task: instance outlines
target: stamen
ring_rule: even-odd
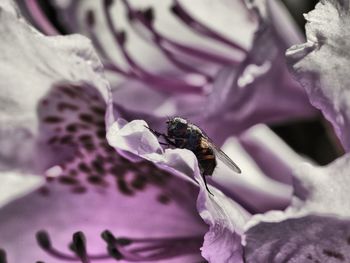
[[[45,14],[43,12],[40,6],[36,0],[25,0],[25,4],[28,10],[31,14],[31,16],[44,33],[48,35],[56,35],[60,34],[55,27],[49,20]]]
[[[101,234],[102,238],[106,241],[109,253],[112,257],[127,260],[125,261],[138,262],[153,261],[165,259],[177,256],[195,253],[198,251],[203,241],[201,236],[178,238],[146,238],[142,239],[116,238],[110,231],[106,230]]]
[[[7,263],[7,259],[5,250],[1,249],[0,250],[0,263]]]
[[[133,72],[144,82],[149,82],[150,86],[161,90],[162,91],[174,92],[195,93],[203,93],[203,87],[189,84],[184,81],[179,79],[169,78],[151,73],[144,69],[137,63],[133,59],[126,50],[125,45],[126,40],[127,36],[125,32],[121,30],[117,30],[115,25],[112,20],[109,10],[109,5],[106,4],[107,1],[110,5],[110,1],[105,0],[104,11],[108,26],[112,34],[124,57],[131,67]]]
[[[203,241],[203,236],[163,238],[126,238],[124,237],[116,238],[110,231],[106,230],[101,233],[101,237],[107,244],[107,250],[108,254],[94,255],[88,255],[86,247],[86,240],[83,232],[77,232],[73,234],[72,241],[70,247],[77,256],[67,254],[58,250],[53,247],[48,233],[44,230],[37,232],[36,237],[39,246],[45,251],[57,259],[68,261],[79,261],[83,263],[88,263],[92,260],[103,260],[113,258],[117,260],[117,261],[122,260],[134,262],[156,261],[184,255],[198,253]],[[6,257],[0,248],[0,263],[6,263]]]
[[[123,2],[128,9],[130,22],[133,22],[133,19],[137,18],[150,32],[160,45],[164,49],[171,53],[173,52],[178,53],[183,53],[190,56],[222,65],[233,64],[233,65],[237,64],[237,61],[226,57],[196,48],[188,46],[170,39],[167,37],[156,31],[152,24],[145,19],[141,12],[137,12],[132,9],[127,0],[123,0]]]
[[[181,70],[186,72],[191,71],[203,75],[208,81],[212,81],[212,77],[206,73],[181,61],[181,60],[177,59],[176,55],[171,52],[162,45],[163,37],[157,32],[153,26],[154,15],[154,11],[151,7],[143,11],[135,11],[129,4],[126,0],[123,0],[123,2],[128,11],[128,17],[131,24],[136,20],[143,24],[148,31],[152,34],[152,41],[168,59],[170,61]],[[146,40],[150,40],[147,38],[135,28],[134,28],[137,33]]]
[[[177,0],[174,0],[174,4],[171,8],[171,10],[175,16],[176,16],[184,23],[196,32],[197,32],[229,46],[235,49],[237,49],[246,54],[247,50],[238,44],[228,39],[217,32],[211,29],[207,26],[194,18],[186,11]]]
[[[108,54],[106,53],[104,48],[99,40],[99,39],[94,31],[95,21],[95,15],[93,11],[94,10],[88,10],[86,13],[85,17],[85,21],[87,25],[87,29],[89,34],[89,36],[94,45],[94,47],[98,50],[101,57],[105,60],[103,64],[105,69],[115,72],[129,78],[136,78],[136,76],[131,72],[127,72],[119,67],[114,63],[113,64],[112,60]]]
[[[74,252],[79,256],[70,255],[60,251],[52,246],[49,234],[46,231],[42,230],[36,233],[36,239],[40,247],[49,254],[54,257],[61,260],[72,261],[79,261],[83,263],[88,263],[92,260],[104,260],[110,258],[109,254],[93,255],[89,255],[86,251],[85,238],[82,232],[78,232],[73,235],[73,244]]]
[[[81,232],[77,232],[73,234],[73,242],[74,250],[77,255],[81,260],[84,263],[89,263],[90,261],[86,251],[86,240],[84,234]]]

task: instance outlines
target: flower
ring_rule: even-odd
[[[244,262],[345,262],[349,260],[349,236],[348,181],[348,168],[349,158],[347,154],[325,167],[320,167],[305,160],[300,159],[290,163],[281,155],[284,161],[291,166],[298,164],[298,168],[294,172],[294,194],[290,205],[285,211],[271,211],[250,217],[249,213],[230,198],[217,190],[223,187],[218,180],[221,172],[214,173],[212,179],[215,184],[209,186],[212,196],[207,192],[202,178],[198,170],[197,159],[190,151],[179,149],[162,151],[159,147],[144,123],[136,121],[125,124],[118,121],[110,125],[107,137],[111,145],[122,151],[127,151],[152,161],[165,169],[174,169],[182,176],[189,177],[193,174],[201,189],[197,202],[197,207],[201,216],[210,226],[202,250],[202,255],[211,262],[243,262],[243,250],[241,244],[244,245]],[[342,1],[323,1],[317,5],[315,10],[306,16],[309,22],[306,27],[308,42],[288,49],[287,55],[295,73],[307,91],[313,104],[320,109],[333,124],[345,148],[348,148],[347,129],[348,108],[347,95],[346,60],[344,56],[348,40],[342,36],[343,31],[348,25],[349,4]],[[232,175],[230,180],[227,174],[226,184],[239,175]],[[334,21],[334,13],[339,16]]]
[[[285,212],[270,212],[264,217],[253,213],[285,208],[290,202],[292,193],[291,180],[292,168],[306,160],[295,153],[264,125],[251,126],[259,122],[266,122],[313,115],[315,111],[308,103],[302,90],[289,76],[282,61],[284,49],[299,38],[288,20],[280,20],[289,30],[283,30],[275,22],[283,12],[275,1],[253,1],[249,12],[240,4],[246,18],[255,12],[256,16],[249,23],[260,24],[253,38],[253,47],[244,48],[218,33],[220,29],[211,30],[189,13],[178,0],[172,8],[174,15],[207,38],[218,42],[244,54],[241,58],[224,57],[218,49],[213,53],[195,48],[188,52],[189,45],[175,40],[168,41],[155,29],[154,9],[139,10],[123,0],[122,4],[128,13],[129,26],[139,22],[152,36],[151,40],[172,64],[171,70],[160,63],[158,70],[149,72],[131,57],[126,47],[131,33],[120,29],[110,16],[113,1],[103,1],[102,10],[107,19],[108,30],[115,37],[113,46],[117,44],[130,69],[121,68],[104,56],[106,68],[125,77],[112,83],[113,95],[103,74],[101,64],[88,40],[78,35],[49,37],[43,36],[25,22],[11,2],[5,1],[0,6],[0,34],[6,36],[0,46],[3,52],[0,72],[5,76],[0,81],[4,94],[2,100],[13,107],[4,113],[3,127],[10,127],[9,137],[0,138],[11,161],[3,165],[10,182],[20,177],[14,171],[19,168],[27,181],[25,189],[7,194],[0,204],[11,201],[0,209],[0,261],[23,262],[41,260],[60,262],[70,260],[82,261],[99,260],[109,262],[114,259],[127,261],[202,262],[204,258],[211,262],[243,262],[244,258],[249,262],[274,251],[274,247],[255,249],[266,244],[266,235],[257,236],[268,226],[258,220],[273,220],[311,213],[328,211],[321,204],[328,199],[320,197],[331,183],[315,184],[312,176],[300,178],[299,200]],[[224,166],[219,166],[210,183],[211,196],[207,191],[194,154],[184,149],[162,149],[157,139],[146,127],[147,122],[139,120],[128,122],[122,118],[146,117],[158,127],[167,114],[160,109],[191,116],[210,131],[238,119],[238,125],[215,135],[215,140],[220,142],[233,133],[243,132],[240,136],[229,140],[224,146],[225,152],[236,155],[243,172],[243,176],[238,176]],[[83,17],[90,37],[98,48],[97,19],[94,9],[87,8]],[[155,95],[157,99],[150,99],[144,112],[131,111],[136,104],[122,103],[140,91],[143,98]],[[37,22],[49,33],[56,32],[40,11],[36,1],[26,1],[27,7],[36,14]],[[331,222],[340,231],[347,228],[340,220],[309,217],[301,217],[306,222]],[[323,249],[324,257],[345,259],[346,255],[332,249]],[[309,164],[310,175],[317,169],[326,180],[334,168],[315,168]],[[345,198],[339,183],[347,182],[344,175],[331,187],[343,194],[341,201]],[[188,58],[194,55],[204,61],[185,64],[178,57]],[[32,173],[46,176],[48,184],[35,191],[42,183],[42,177],[27,175]],[[338,171],[346,164],[346,160],[336,164],[334,170]],[[223,123],[216,120],[221,113],[227,114]],[[283,245],[288,245],[288,237],[294,234],[288,230]],[[279,232],[273,229],[268,237],[274,239]],[[19,139],[25,152],[15,149]],[[72,2],[65,10],[72,11],[77,4]],[[72,23],[72,29],[79,32],[79,23]],[[278,90],[270,83],[277,82],[283,83]],[[275,108],[270,108],[268,104],[272,99],[276,100]],[[203,115],[203,105],[208,107],[207,115]],[[193,104],[190,113],[183,110]],[[297,105],[288,102],[294,97]],[[328,234],[332,230],[326,229],[322,234]],[[309,195],[303,196],[306,186]],[[294,257],[289,251],[287,246],[287,256]],[[163,109],[159,104],[167,101]],[[100,48],[101,56],[106,49]],[[195,200],[198,193],[197,210]],[[160,57],[151,55],[152,60]],[[105,123],[108,130],[107,141]],[[34,191],[22,198],[30,190]]]

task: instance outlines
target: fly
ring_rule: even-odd
[[[163,134],[151,129],[150,129],[158,138],[163,137],[166,142],[161,144],[178,148],[187,149],[193,152],[197,158],[201,174],[205,183],[207,191],[211,194],[206,181],[206,176],[211,176],[213,173],[217,165],[217,158],[220,160],[237,173],[241,173],[241,169],[218,147],[214,144],[210,138],[197,126],[180,117],[169,118],[167,122],[167,134]]]

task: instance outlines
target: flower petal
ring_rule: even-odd
[[[170,180],[168,185],[162,187],[163,191],[169,191],[168,195],[158,200],[154,197],[160,192],[158,188],[149,186],[143,191],[131,197],[122,194],[110,187],[108,191],[101,193],[94,191],[89,191],[84,194],[75,194],[70,192],[68,187],[63,185],[51,185],[48,193],[40,191],[35,192],[21,199],[16,200],[0,210],[0,247],[6,251],[9,262],[23,263],[40,261],[60,263],[65,261],[49,255],[39,247],[35,240],[36,232],[44,229],[50,234],[53,246],[57,249],[69,255],[74,255],[68,248],[74,232],[83,231],[87,238],[87,249],[89,254],[107,254],[106,245],[100,237],[101,232],[108,229],[118,237],[133,239],[146,239],[157,238],[161,240],[168,238],[191,237],[196,239],[195,243],[184,243],[190,249],[190,253],[183,253],[183,249],[176,250],[175,243],[174,248],[178,256],[174,255],[172,259],[166,259],[158,262],[193,262],[200,261],[199,250],[206,228],[195,211],[194,202],[190,203],[190,199],[185,197],[191,193],[189,186],[178,180]],[[114,262],[111,258],[101,262]],[[134,167],[146,167],[136,163]],[[174,196],[180,197],[178,200],[173,199]]]
[[[0,116],[0,157],[1,165],[8,169],[15,167],[31,167],[35,166],[33,158],[36,146],[36,139],[38,135],[38,121],[36,109],[38,101],[47,93],[53,84],[59,81],[83,81],[88,82],[100,89],[105,96],[107,84],[100,73],[101,65],[89,41],[84,37],[76,35],[61,37],[48,37],[44,36],[28,25],[9,1],[2,1],[0,5],[0,32],[1,40],[0,47],[2,51],[0,55],[0,88],[1,92],[0,99],[2,106]]]
[[[246,234],[247,245],[245,248],[245,258],[247,263],[254,263],[267,262],[271,263],[294,262],[327,262],[331,263],[342,262],[348,262],[350,258],[349,248],[350,244],[350,221],[331,217],[325,217],[314,215],[296,219],[291,219],[278,223],[262,223],[249,230]]]
[[[278,1],[271,0],[263,1],[250,1],[251,9],[256,12],[259,23],[254,36],[252,46],[244,60],[237,66],[230,66],[222,69],[216,76],[212,92],[204,108],[207,115],[205,119],[195,121],[213,137],[219,144],[223,143],[222,139],[234,134],[238,134],[257,123],[275,123],[287,119],[306,118],[314,115],[316,111],[310,104],[304,90],[290,75],[286,66],[284,55],[286,48],[301,41],[300,34],[289,16],[285,16],[286,12]],[[226,129],[217,129],[221,126],[229,127]],[[271,104],[271,100],[276,103]]]
[[[307,91],[311,101],[314,106],[321,109],[326,118],[332,123],[337,134],[346,150],[350,148],[349,126],[349,96],[347,88],[349,84],[348,71],[348,54],[349,38],[344,33],[350,27],[350,22],[348,17],[349,11],[348,1],[326,0],[317,4],[315,9],[305,16],[308,22],[306,26],[307,42],[290,48],[287,53],[287,58],[292,67],[293,72]]]
[[[274,209],[283,209],[289,205],[292,196],[291,177],[294,166],[304,160],[300,157],[291,149],[275,134],[266,125],[256,125],[249,129],[238,138],[231,137],[225,143],[222,148],[226,154],[232,158],[241,168],[242,174],[237,175],[219,162],[218,166],[213,175],[212,180],[214,184],[245,207],[251,212],[262,212]]]
[[[12,201],[21,197],[35,190],[43,185],[44,181],[42,177],[33,175],[25,175],[15,171],[4,172],[0,173],[0,178],[1,182],[0,187],[0,207],[1,207]]]
[[[203,179],[199,178],[201,187],[197,202],[197,208],[201,217],[210,227],[204,238],[203,248],[201,248],[203,257],[207,259],[210,262],[216,263],[225,262],[243,262],[243,248],[241,244],[241,238],[243,234],[243,227],[250,217],[250,214],[243,208],[214,187],[209,187],[213,195],[208,194],[204,184]]]
[[[313,214],[326,215],[343,218],[350,218],[350,206],[348,196],[349,174],[348,175],[350,160],[350,156],[347,154],[328,165],[324,167],[316,166],[309,163],[308,162],[302,163],[294,170],[295,181],[294,186],[294,197],[289,207],[284,211],[270,211],[265,214],[256,215],[252,217],[245,227],[247,229],[262,222],[279,222],[289,218],[302,217]]]

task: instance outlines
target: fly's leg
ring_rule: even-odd
[[[205,184],[206,189],[208,193],[209,193],[213,196],[214,196],[209,189],[208,184],[207,186],[206,176],[204,174],[204,170],[199,163],[200,172],[202,177]]]
[[[166,142],[167,143],[158,142],[162,145],[170,146],[169,145],[176,147],[176,144],[172,141],[170,139],[167,135],[156,131],[157,130],[154,130],[146,126],[144,126],[148,129],[158,138],[163,137]]]
[[[170,139],[167,135],[163,134],[160,135],[165,139],[165,140],[168,144],[169,145],[174,146],[172,147],[176,147],[176,144],[172,141]]]
[[[202,177],[204,181],[206,189],[209,193],[210,194],[213,196],[215,196],[213,194],[209,189],[207,184],[206,177],[205,175],[202,175]]]

